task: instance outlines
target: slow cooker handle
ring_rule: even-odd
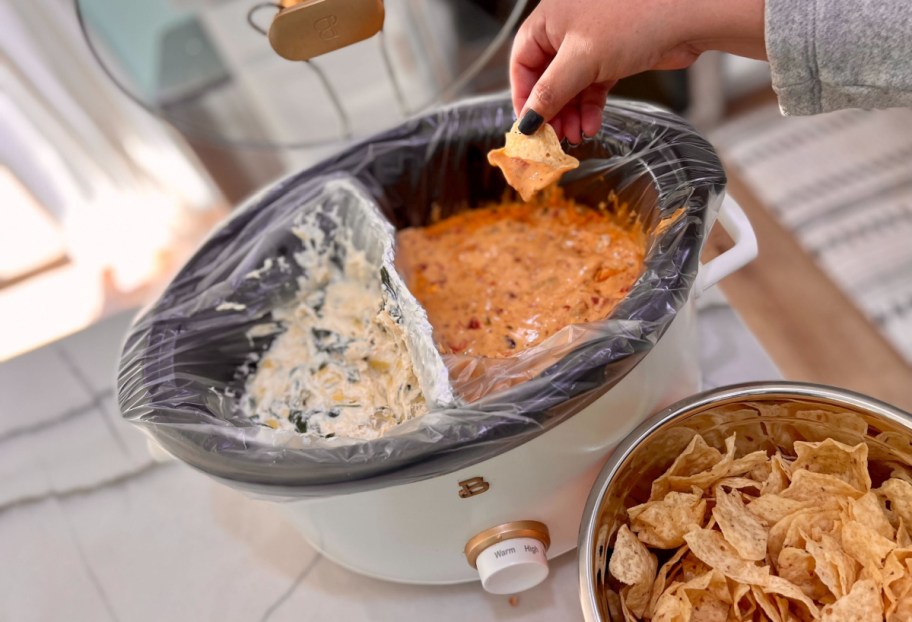
[[[727,195],[724,198],[718,218],[718,222],[734,241],[734,246],[717,257],[701,265],[696,279],[695,294],[698,297],[724,278],[746,265],[757,257],[758,251],[756,235],[745,213],[734,199]]]

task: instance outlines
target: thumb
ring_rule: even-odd
[[[588,69],[588,59],[571,45],[564,44],[558,49],[557,53],[534,86],[521,114],[520,131],[526,134],[534,133],[543,121],[550,121],[574,98],[593,82],[592,74]]]

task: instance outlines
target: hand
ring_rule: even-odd
[[[512,49],[510,73],[514,109],[521,121],[520,132],[533,133],[544,120],[550,122],[559,136],[577,144],[585,136],[595,136],[601,125],[601,114],[609,91],[619,79],[651,69],[682,69],[692,64],[703,51],[714,49],[765,60],[764,29],[764,0],[543,0],[518,30]]]

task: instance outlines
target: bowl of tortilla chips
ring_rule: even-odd
[[[912,620],[912,415],[873,399],[852,392],[818,385],[779,382],[739,385],[711,391],[675,404],[642,424],[618,446],[596,482],[588,502],[581,529],[579,558],[583,609],[586,620],[716,621],[739,620]]]

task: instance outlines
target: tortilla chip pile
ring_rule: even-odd
[[[905,472],[896,471],[877,488],[872,488],[866,443],[850,446],[831,439],[820,442],[794,441],[794,459],[759,451],[735,458],[735,435],[727,438],[724,455],[697,435],[667,471],[653,482],[649,501],[628,509],[629,524],[619,529],[607,569],[620,587],[606,594],[613,619],[693,622],[739,620],[912,621],[912,481]]]
[[[518,129],[518,120],[506,135],[505,147],[490,151],[488,155],[489,163],[501,169],[508,184],[518,192],[524,201],[528,201],[538,192],[556,182],[564,172],[577,168],[580,164],[577,159],[564,153],[554,129],[546,122],[531,136],[524,135]]]

